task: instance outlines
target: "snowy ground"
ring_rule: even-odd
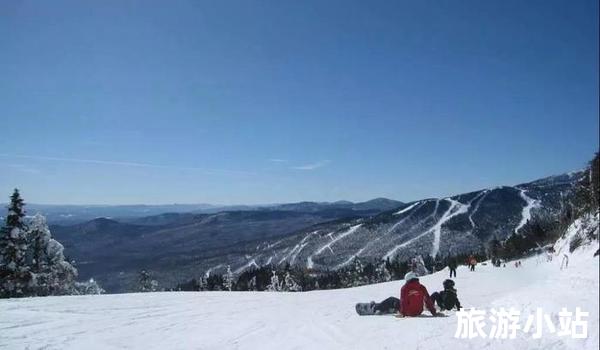
[[[589,334],[587,340],[546,334],[540,339],[533,339],[531,334],[518,333],[517,339],[495,340],[477,338],[471,340],[454,338],[457,325],[457,315],[444,318],[411,318],[399,319],[392,316],[357,316],[354,310],[354,303],[383,299],[391,295],[398,296],[401,281],[349,289],[300,293],[235,292],[185,292],[37,298],[0,300],[0,349],[297,349],[449,349],[536,349],[598,349],[599,289],[598,258],[591,258],[598,244],[571,257],[569,268],[561,271],[559,257],[550,263],[534,258],[523,260],[523,268],[479,266],[474,273],[460,267],[456,280],[460,299],[464,305],[485,309],[514,306],[525,316],[540,306],[558,325],[557,314],[563,306],[574,312],[576,305],[591,314],[588,318]],[[447,272],[443,271],[421,279],[431,292],[440,289]]]

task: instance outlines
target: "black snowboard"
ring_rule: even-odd
[[[374,309],[375,303],[358,303],[355,305],[355,309],[358,315],[364,316],[365,315],[375,315],[377,314]]]

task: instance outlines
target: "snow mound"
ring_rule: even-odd
[[[598,248],[599,218],[599,213],[593,214],[586,214],[574,221],[568,228],[564,235],[558,240],[554,246],[554,249],[557,254],[568,254],[576,250],[584,251],[597,250]],[[595,236],[597,239],[590,239],[591,236]]]

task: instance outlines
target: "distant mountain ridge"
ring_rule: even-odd
[[[184,204],[150,205],[52,205],[27,203],[26,209],[29,214],[40,213],[44,214],[50,224],[72,225],[102,217],[114,219],[119,221],[124,220],[129,221],[141,218],[161,215],[190,213],[195,214],[207,214],[228,211],[273,210],[316,211],[335,208],[342,209],[383,211],[402,206],[402,202],[384,198],[379,198],[368,201],[355,203],[347,201],[329,202],[304,202],[277,204],[241,205]]]

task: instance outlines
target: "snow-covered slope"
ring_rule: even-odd
[[[563,306],[572,311],[578,306],[588,313],[588,339],[575,339],[544,333],[541,339],[534,339],[531,334],[519,332],[516,339],[454,339],[457,326],[457,315],[444,318],[410,318],[400,319],[390,316],[359,317],[354,311],[354,303],[383,299],[391,295],[397,296],[402,280],[349,289],[295,293],[245,292],[184,292],[36,298],[0,300],[0,348],[15,349],[229,349],[419,349],[543,349],[598,349],[599,289],[598,258],[591,257],[598,246],[597,242],[572,253],[568,269],[561,270],[559,255],[550,263],[543,256],[523,260],[522,268],[479,266],[474,273],[460,266],[456,280],[460,299],[464,306],[487,310],[489,315],[490,308],[515,308],[521,311],[521,326],[527,316],[541,306],[558,327],[558,313]],[[442,282],[447,276],[446,270],[421,278],[431,292],[441,289]]]
[[[552,215],[559,211],[565,194],[569,192],[580,174],[575,172],[572,176],[556,176],[513,187],[505,186],[468,193],[446,198],[423,200],[407,204],[399,209],[387,212],[371,217],[355,218],[320,224],[300,231],[269,244],[261,243],[254,246],[252,251],[236,259],[235,254],[228,255],[228,265],[243,266],[252,260],[259,265],[265,265],[267,261],[302,266],[317,270],[334,269],[345,266],[356,257],[372,260],[400,257],[402,261],[420,255],[442,256],[473,252],[482,248],[492,239],[504,240],[514,232],[520,233],[527,222],[534,216]],[[214,259],[213,265],[224,264],[220,259]],[[212,263],[208,260],[202,263]]]

